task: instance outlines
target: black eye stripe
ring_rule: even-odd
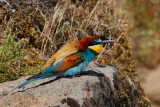
[[[101,43],[99,42],[92,41],[94,42],[89,42],[89,44],[87,45],[91,46],[96,45]]]

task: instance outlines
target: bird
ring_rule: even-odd
[[[20,88],[21,88],[32,82],[37,80],[51,77],[56,76],[65,76],[63,77],[70,76],[76,76],[76,75],[81,73],[86,67],[98,54],[102,52],[103,46],[104,44],[113,42],[113,40],[107,40],[103,41],[101,40],[96,36],[89,36],[91,37],[86,37],[82,39],[77,39],[74,41],[70,41],[65,44],[49,59],[44,68],[45,68],[43,71],[27,79],[26,80],[26,81],[13,89],[14,90]]]

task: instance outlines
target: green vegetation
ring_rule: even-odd
[[[26,64],[24,68],[23,69],[24,73],[25,71],[25,75],[33,75],[38,73],[42,71],[43,70],[42,67],[38,66],[37,66],[33,69]]]
[[[0,82],[6,81],[8,80],[12,80],[17,78],[21,76],[23,74],[20,71],[20,61],[21,59],[24,55],[22,51],[21,52],[22,44],[21,44],[17,42],[16,42],[14,37],[11,33],[7,35],[6,36],[3,44],[0,48]]]
[[[11,32],[9,35],[8,33],[5,37],[3,45],[0,46],[0,83],[3,82],[10,80],[13,80],[18,78],[24,75],[31,75],[35,74],[43,69],[41,67],[37,67],[37,69],[36,70],[32,70],[31,67],[29,67],[26,63],[25,66],[21,68],[22,64],[21,63],[22,60],[25,55],[23,52],[22,47],[23,46],[22,43],[18,42],[16,42],[15,37]]]

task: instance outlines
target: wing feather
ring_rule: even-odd
[[[55,53],[48,61],[45,66],[45,68],[49,66],[50,66],[50,65],[54,60],[55,62],[55,64],[59,61],[63,60],[65,57],[71,54],[78,52],[79,48],[77,44],[76,46],[76,43],[72,41],[70,41],[68,42],[62,46],[62,48]]]
[[[54,70],[56,71],[64,71],[72,67],[77,65],[77,64],[82,62],[83,61],[84,61],[83,53],[79,52],[72,54],[64,58],[62,61],[63,64],[61,66],[57,67],[58,68]]]

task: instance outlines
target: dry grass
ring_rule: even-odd
[[[127,19],[126,12],[125,0],[13,0],[8,2],[9,4],[4,3],[0,8],[3,12],[0,17],[1,22],[0,26],[5,29],[0,29],[1,32],[0,47],[4,46],[2,42],[6,39],[2,38],[10,32],[15,35],[16,39],[15,41],[23,44],[21,50],[27,55],[21,58],[22,62],[18,64],[22,67],[21,68],[20,72],[25,72],[20,76],[27,75],[32,75],[42,69],[35,67],[44,65],[44,62],[48,60],[61,46],[69,40],[73,40],[79,37],[94,36],[102,36],[106,39],[111,39],[117,41],[113,44],[110,44],[104,48],[103,52],[100,55],[95,61],[102,63],[107,63],[112,64],[116,66],[125,73],[134,78],[136,73],[135,70],[135,62],[133,58],[132,52],[130,50],[131,46],[128,41],[130,41],[126,32],[126,28],[128,25]],[[139,89],[142,93],[139,99],[141,105],[149,103],[143,98],[144,93],[139,84]],[[10,77],[2,81],[11,80]]]
[[[47,2],[41,1],[39,4],[38,0],[33,2],[20,1],[16,3],[14,1],[10,2],[10,5],[16,4],[15,8],[10,7],[9,12],[5,14],[2,18],[6,29],[0,36],[6,35],[8,31],[13,32],[17,37],[17,41],[22,41],[24,45],[23,48],[28,56],[27,63],[32,63],[31,66],[38,64],[44,64],[38,61],[42,61],[49,59],[51,55],[57,51],[66,41],[76,39],[77,37],[94,36],[103,36],[107,39],[111,39],[115,40],[114,46],[110,44],[104,50],[100,55],[97,60],[98,62],[103,63],[111,63],[117,65],[119,68],[128,72],[135,72],[134,66],[134,62],[130,50],[130,46],[128,43],[129,39],[126,35],[127,19],[125,12],[125,0],[92,0],[84,1],[64,0],[54,1],[50,3],[50,1],[45,1]],[[7,19],[8,16],[13,16]],[[33,55],[30,53],[35,53]]]
[[[41,31],[41,36],[44,37],[43,40],[41,50],[44,56],[46,53],[46,51],[56,49],[59,44],[64,43],[69,39],[74,39],[78,37],[93,36],[97,35],[95,36],[105,35],[107,39],[116,39],[115,35],[113,34],[117,32],[115,30],[119,31],[123,30],[126,24],[125,14],[123,12],[124,10],[122,9],[123,3],[125,1],[107,0],[103,0],[93,1],[91,0],[87,2],[78,2],[74,3],[69,0],[66,3],[66,0],[60,0],[56,5],[51,16],[47,19],[40,9],[39,10],[43,17],[45,21],[44,27],[42,33]]]
[[[47,2],[41,1],[39,4],[38,0],[33,2],[20,1],[16,3],[14,1],[10,2],[10,5],[16,4],[15,8],[10,8],[9,12],[4,15],[3,20],[6,30],[0,35],[6,35],[8,31],[13,32],[18,39],[16,40],[23,42],[24,45],[23,48],[28,56],[27,63],[31,63],[31,66],[39,64],[43,64],[44,60],[47,61],[66,41],[76,39],[77,37],[94,36],[102,36],[106,39],[111,39],[115,40],[114,46],[110,44],[105,48],[96,61],[103,63],[111,63],[119,67],[119,68],[128,72],[132,72],[131,75],[133,75],[135,71],[134,65],[134,61],[132,55],[130,51],[130,46],[128,43],[129,40],[126,34],[127,21],[125,2],[124,0],[92,0],[84,1],[64,0],[54,1],[50,3],[50,1],[45,1]],[[13,16],[10,18],[5,18],[5,17]]]

